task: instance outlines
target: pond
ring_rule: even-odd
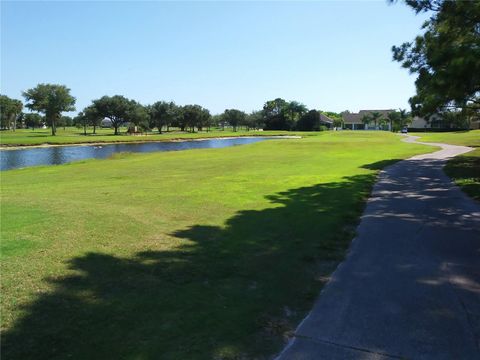
[[[0,171],[27,167],[39,165],[57,165],[85,159],[105,159],[116,153],[123,152],[145,152],[168,151],[175,151],[192,149],[221,148],[232,146],[249,144],[271,139],[277,139],[280,137],[240,137],[236,138],[222,138],[199,140],[132,143],[92,145],[61,146],[24,148],[18,149],[0,151]]]

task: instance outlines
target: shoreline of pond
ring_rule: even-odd
[[[116,141],[104,141],[86,142],[74,143],[54,144],[50,143],[36,144],[11,144],[13,145],[5,144],[0,144],[0,151],[17,150],[37,148],[66,147],[73,146],[100,146],[105,145],[128,144],[157,143],[172,142],[172,143],[179,142],[194,141],[217,140],[227,139],[246,138],[254,138],[263,137],[285,139],[301,139],[303,136],[293,135],[267,135],[260,134],[256,135],[223,136],[192,138],[177,138],[148,140]]]

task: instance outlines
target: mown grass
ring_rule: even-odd
[[[400,142],[399,136],[381,132],[330,132],[302,139],[274,140],[232,148],[126,155],[107,160],[90,160],[72,164],[5,171],[1,175],[2,263],[2,356],[6,359],[95,359],[116,358],[139,359],[217,359],[263,358],[275,353],[311,306],[320,289],[338,262],[342,260],[378,170],[384,165],[434,148]]]
[[[429,133],[425,134],[421,133],[413,135],[420,135],[422,141],[444,143],[474,147],[474,151],[456,157],[448,161],[445,167],[446,174],[470,196],[480,202],[480,130],[469,131],[442,133]]]
[[[125,128],[121,130],[121,135],[114,135],[113,130],[98,128],[95,135],[90,128],[86,136],[83,133],[83,129],[71,127],[67,128],[57,128],[57,136],[51,136],[51,129],[18,129],[14,132],[10,130],[0,131],[0,146],[23,146],[49,144],[73,144],[94,143],[117,142],[163,141],[175,139],[189,139],[219,137],[244,136],[292,135],[285,131],[250,131],[240,130],[235,132],[231,130],[227,130],[223,131],[218,129],[212,131],[190,132],[183,132],[176,130],[171,131],[160,134],[157,132],[150,132],[143,135],[136,136],[127,134]],[[308,133],[303,135],[309,135]]]

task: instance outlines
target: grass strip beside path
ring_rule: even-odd
[[[472,131],[453,132],[443,133],[413,133],[412,135],[421,136],[421,141],[445,143],[456,145],[462,145],[474,147],[474,151],[456,157],[448,161],[445,170],[446,174],[470,196],[480,202],[480,130],[474,130]]]
[[[2,262],[1,267],[2,355],[7,359],[95,359],[116,358],[139,359],[222,359],[261,358],[275,353],[310,308],[330,273],[343,258],[353,236],[356,223],[380,168],[399,159],[435,149],[401,142],[399,136],[384,132],[328,132],[302,139],[275,140],[237,147],[142,154],[123,154],[107,160],[89,160],[71,164],[20,169],[1,173]]]

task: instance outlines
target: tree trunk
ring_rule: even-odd
[[[55,118],[56,117],[52,116],[52,125],[51,123],[52,136],[55,136],[56,134]]]
[[[162,126],[160,126],[162,125],[158,126],[159,134],[162,134]]]
[[[84,136],[86,136],[86,123],[84,123]]]
[[[114,135],[118,135],[118,125],[114,125]]]
[[[93,134],[96,134],[96,126],[94,123],[93,128]]]

